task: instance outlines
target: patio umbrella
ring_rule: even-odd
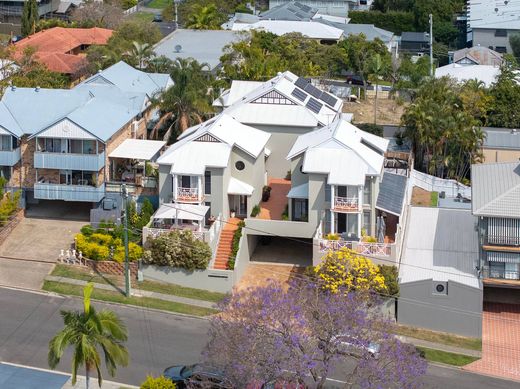
[[[377,219],[378,232],[377,233],[378,243],[384,243],[385,234],[386,228],[386,224],[384,218],[381,216],[380,215]]]

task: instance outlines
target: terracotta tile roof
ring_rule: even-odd
[[[24,48],[31,46],[37,49],[36,56],[38,60],[47,66],[49,70],[67,74],[73,74],[85,64],[85,58],[81,55],[69,53],[82,45],[106,44],[114,31],[97,27],[89,29],[54,27],[29,36],[16,43],[16,55],[20,56]]]

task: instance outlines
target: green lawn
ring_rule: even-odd
[[[433,207],[437,207],[438,204],[439,194],[438,192],[431,192],[430,196],[431,196],[430,206],[431,205]]]
[[[168,5],[172,4],[172,0],[153,0],[148,4],[146,6],[147,8],[162,9],[166,8]]]
[[[426,360],[432,362],[437,362],[451,365],[456,366],[463,366],[480,359],[476,357],[453,353],[437,350],[421,347],[417,347],[419,350],[424,352]]]
[[[218,312],[213,309],[199,307],[157,299],[144,297],[132,297],[128,298],[117,292],[108,291],[104,290],[94,289],[92,296],[93,299],[102,301],[119,303],[148,308],[158,309],[173,312],[193,315],[198,316],[207,316]],[[74,285],[61,283],[50,281],[44,281],[42,289],[48,291],[66,295],[79,296],[83,296],[83,287]]]
[[[480,338],[472,338],[464,337],[418,328],[398,325],[396,328],[396,334],[433,342],[467,349],[480,351],[482,348],[482,342]]]
[[[213,302],[218,302],[222,300],[225,295],[221,293],[214,292],[171,284],[149,281],[139,282],[135,281],[132,286],[138,289],[189,298]],[[104,275],[97,273],[93,273],[89,270],[83,270],[79,268],[66,265],[57,264],[50,275],[56,276],[94,282],[94,283],[113,284],[123,286],[124,282],[122,277]]]
[[[140,12],[136,12],[128,16],[128,17],[132,19],[136,19],[141,20],[147,22],[152,22],[154,17],[154,13],[144,12],[138,11]]]

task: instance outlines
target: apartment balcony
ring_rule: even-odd
[[[63,184],[41,183],[35,183],[34,188],[34,196],[36,199],[51,200],[77,201],[84,202],[99,202],[105,197],[105,183],[97,187],[86,185],[69,185]]]
[[[105,153],[103,152],[96,154],[82,154],[64,153],[42,152],[34,152],[34,167],[37,168],[70,170],[99,171],[105,166]]]
[[[198,187],[190,188],[181,187],[177,187],[177,189],[175,197],[175,201],[184,202],[200,202],[202,201],[202,197],[201,192],[200,192]]]
[[[14,166],[21,158],[21,148],[17,148],[9,151],[0,151],[0,165],[3,166]]]
[[[337,212],[359,212],[360,210],[358,197],[342,197],[336,196],[334,197],[333,206],[333,210]]]

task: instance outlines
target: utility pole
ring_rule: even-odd
[[[129,260],[128,237],[128,193],[127,189],[126,184],[122,184],[121,191],[122,191],[124,211],[124,235],[125,257],[125,293],[126,297],[130,297],[131,293],[130,288],[130,273]]]
[[[178,28],[178,0],[174,0],[174,6],[175,18],[176,28]]]
[[[430,38],[430,76],[434,77],[433,76],[433,27],[433,21],[432,14],[429,14],[429,22],[430,32],[429,31]]]

